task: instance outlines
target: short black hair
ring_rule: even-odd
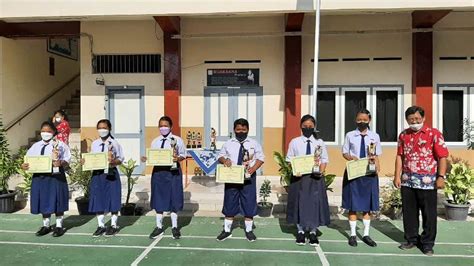
[[[64,119],[64,120],[69,121],[68,117],[65,111],[66,110],[60,109],[58,110],[56,110],[53,115],[54,116],[58,113],[65,118]]]
[[[172,119],[168,116],[162,116],[159,120],[159,122],[164,121],[168,122],[171,128],[173,126]]]
[[[417,112],[423,117],[425,116],[425,112],[423,108],[419,106],[412,106],[408,108],[407,108],[405,112],[405,118],[408,119],[408,116],[416,113]]]
[[[356,118],[358,114],[364,114],[368,115],[369,119],[373,118],[371,116],[371,115],[370,111],[366,109],[360,109],[356,114]]]
[[[300,121],[300,126],[306,121],[310,120],[312,122],[314,123],[312,124],[316,124],[315,118],[311,115],[307,114],[303,116]]]
[[[234,130],[237,126],[238,125],[240,125],[248,128],[246,129],[249,129],[249,123],[246,119],[242,118],[240,118],[234,121],[234,128],[233,126]]]
[[[54,124],[53,122],[49,121],[44,121],[43,123],[42,121],[41,128],[42,128],[46,126],[51,128],[54,133],[52,134],[55,135],[57,134],[57,129]]]
[[[98,121],[96,127],[97,129],[99,125],[99,124],[104,123],[106,124],[110,131],[111,129],[112,131],[112,126],[110,120],[106,119],[102,119]]]

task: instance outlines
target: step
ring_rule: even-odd
[[[80,121],[69,121],[69,124],[71,128],[80,128]]]
[[[80,114],[75,114],[71,115],[68,115],[69,122],[70,121],[80,121]]]
[[[66,104],[73,103],[80,103],[80,97],[72,97],[69,101],[68,100]]]
[[[80,109],[76,109],[66,108],[61,107],[63,111],[64,110],[68,116],[75,115],[80,115]]]
[[[79,109],[80,107],[80,103],[67,103],[64,109]]]

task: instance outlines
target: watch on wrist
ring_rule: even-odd
[[[444,180],[447,178],[445,177],[447,176],[443,175],[438,174],[437,176],[438,178],[442,178]]]

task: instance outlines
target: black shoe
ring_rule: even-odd
[[[232,237],[232,233],[231,232],[227,232],[223,231],[217,236],[217,241],[223,241],[227,239],[228,238]]]
[[[113,227],[115,226],[109,226],[106,231],[105,234],[106,237],[111,237],[115,235],[115,234],[119,232],[119,227],[117,226]]]
[[[43,236],[49,234],[51,231],[51,227],[49,226],[45,227],[47,226],[42,226],[44,227],[41,227],[39,231],[36,232],[36,236]]]
[[[253,242],[256,241],[257,238],[256,237],[254,233],[252,232],[254,231],[249,231],[251,232],[245,232],[246,237],[249,242]]]
[[[172,231],[173,239],[179,239],[181,238],[181,234],[179,229],[177,228],[172,228]]]
[[[357,241],[356,236],[350,236],[349,241],[348,239],[348,244],[353,247],[356,247],[357,245]]]
[[[162,235],[164,232],[165,231],[161,228],[156,227],[153,231],[149,236],[150,239],[155,239]]]
[[[55,227],[55,228],[53,232],[53,237],[59,237],[63,235],[64,235],[64,234],[66,231],[66,229],[62,227]]]
[[[412,243],[404,243],[398,247],[403,250],[408,250],[416,247],[416,245]]]
[[[301,246],[306,244],[305,234],[303,233],[298,233],[296,237],[296,243],[297,245],[301,245]]]
[[[310,233],[309,236],[309,242],[311,246],[317,246],[319,245],[319,241],[317,235],[312,233]]]
[[[433,256],[434,254],[434,252],[432,248],[426,248],[422,251],[425,255],[429,256]]]
[[[370,236],[365,236],[362,238],[363,242],[372,247],[376,247],[377,246],[376,242],[371,239]]]
[[[92,237],[98,237],[102,235],[106,232],[106,228],[105,227],[101,227],[99,226],[93,234]]]

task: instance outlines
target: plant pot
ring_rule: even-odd
[[[27,204],[29,199],[28,194],[29,193],[19,193],[16,195],[15,204],[15,208],[16,210],[20,210],[25,208]]]
[[[123,204],[121,208],[120,214],[124,216],[134,216],[135,214],[136,204],[134,203],[130,203],[128,204]]]
[[[15,209],[15,196],[17,193],[17,191],[11,191],[11,190],[7,192],[9,193],[1,194],[0,195],[0,213],[10,213],[14,211]]]
[[[447,220],[464,221],[467,219],[469,209],[470,205],[469,203],[464,205],[453,204],[446,201],[443,202],[445,208]]]
[[[79,197],[75,199],[77,206],[77,210],[78,208],[79,215],[93,215],[95,214],[88,211],[89,205],[89,199],[85,197]]]
[[[268,203],[264,204],[261,202],[260,201],[257,205],[258,209],[258,215],[261,217],[267,217],[271,216],[273,207],[273,205],[272,203]]]
[[[401,208],[389,208],[384,214],[393,220],[401,220],[403,217],[403,213]]]

